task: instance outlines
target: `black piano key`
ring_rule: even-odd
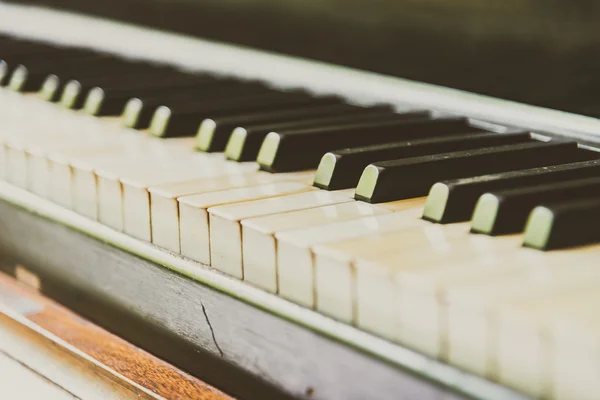
[[[404,199],[425,196],[433,184],[442,180],[473,176],[576,161],[580,151],[576,142],[551,141],[527,143],[440,154],[400,160],[385,161],[372,164],[365,168],[357,186],[355,198],[372,203],[377,203]]]
[[[320,188],[330,190],[337,190],[355,187],[365,167],[374,162],[422,156],[426,155],[518,143],[532,141],[531,135],[526,132],[515,132],[506,134],[480,133],[455,135],[426,139],[421,139],[370,146],[338,150],[324,155],[317,169],[314,185]]]
[[[593,243],[600,242],[600,225],[597,220],[600,213],[600,198],[594,198],[570,202],[552,204],[536,207],[529,217],[524,234],[524,246],[541,250],[552,250],[578,246]]]
[[[2,60],[0,60],[0,87],[6,86],[5,85],[8,80],[9,70],[7,63]]]
[[[332,97],[320,99],[303,94],[283,92],[268,92],[234,99],[223,99],[219,101],[212,100],[195,103],[188,103],[177,106],[162,106],[158,108],[153,118],[149,129],[152,134],[159,137],[193,136],[197,134],[201,122],[206,119],[237,113],[241,113],[269,111],[281,109],[294,105],[305,105],[314,104],[320,101],[328,102],[335,101]]]
[[[257,160],[261,169],[271,172],[289,172],[316,168],[321,158],[326,152],[341,148],[386,143],[420,137],[429,137],[455,133],[464,133],[477,130],[469,125],[468,119],[462,118],[423,119],[423,111],[416,111],[397,115],[401,120],[362,123],[329,127],[283,132],[271,132],[265,138],[258,155]]]
[[[124,126],[135,129],[145,129],[149,127],[157,107],[162,106],[167,106],[175,104],[191,104],[198,101],[220,101],[224,98],[234,98],[272,92],[272,90],[264,85],[256,82],[245,82],[229,79],[200,86],[179,87],[174,90],[170,88],[161,93],[155,93],[137,96],[128,100],[122,112],[122,121]]]
[[[600,197],[600,178],[590,178],[568,181],[519,188],[483,194],[476,205],[472,220],[472,232],[493,235],[501,235],[520,232],[523,230],[527,217],[535,206],[551,203],[580,200],[593,197]]]
[[[120,80],[113,83],[100,85],[94,84],[87,93],[83,105],[83,111],[89,114],[99,116],[118,115],[122,113],[128,101],[132,98],[143,95],[147,96],[157,93],[163,93],[166,91],[176,91],[182,89],[207,85],[217,81],[216,77],[205,75],[191,75],[175,72],[156,77],[153,74],[145,75],[139,80],[137,76],[133,79],[128,75],[122,78],[129,81],[122,86]]]
[[[580,178],[600,177],[600,160],[592,160],[544,167],[527,169],[503,173],[464,178],[435,183],[431,188],[424,209],[423,218],[429,221],[440,223],[451,223],[467,221],[471,218],[477,199],[486,192],[526,186],[537,185],[566,180],[572,180]],[[600,154],[590,152],[589,156],[597,158]]]
[[[124,64],[111,64],[100,70],[95,74],[79,76],[70,72],[61,76],[61,81],[65,82],[60,95],[60,104],[64,107],[74,109],[81,109],[84,105],[88,92],[94,87],[100,85],[128,87],[140,87],[145,81],[149,85],[168,73],[170,71],[150,65],[142,65],[131,63]],[[74,79],[67,79],[76,76],[78,76]]]
[[[274,131],[279,132],[284,132],[302,129],[344,125],[353,123],[373,121],[386,121],[406,118],[401,116],[401,114],[395,113],[391,107],[383,106],[375,106],[371,107],[357,107],[354,112],[335,115],[330,115],[305,119],[275,123],[264,125],[252,125],[244,127],[236,127],[231,133],[229,140],[225,149],[225,154],[228,159],[240,162],[256,160],[263,141],[267,134]],[[423,111],[423,118],[427,118],[429,114]]]
[[[75,72],[73,71],[85,70],[89,65],[101,63],[103,61],[111,62],[114,60],[109,56],[98,53],[78,52],[70,56],[64,55],[61,57],[50,61],[44,60],[40,63],[22,63],[16,66],[12,74],[8,84],[8,88],[14,91],[25,92],[36,92],[41,90],[45,83],[47,77],[52,74],[61,75],[68,71]]]
[[[110,55],[85,49],[73,47],[63,47],[43,45],[39,46],[18,46],[8,51],[0,50],[0,56],[7,64],[11,72],[10,82],[8,85],[12,90],[30,92],[39,90],[45,77],[50,74],[67,69],[75,69],[80,73],[84,73],[88,71],[89,60],[94,60],[99,59],[106,60],[110,59],[114,62],[120,59]],[[76,68],[82,62],[87,62],[86,68]]]
[[[343,115],[360,112],[360,107],[353,106],[343,103],[341,99],[333,97],[328,98],[316,98],[316,102],[306,105],[297,106],[293,104],[288,108],[271,111],[250,113],[241,115],[226,115],[220,118],[211,119],[207,119],[202,122],[196,138],[196,149],[200,151],[209,152],[220,152],[224,151],[234,129],[241,126],[245,126],[263,124],[274,124],[300,120],[306,120],[324,116]]]

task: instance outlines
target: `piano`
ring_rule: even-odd
[[[36,0],[0,3],[0,271],[31,284],[44,294],[116,335],[237,398],[302,399],[597,399],[600,392],[599,316],[600,250],[600,123],[598,119],[597,4],[591,1],[443,2],[252,1]]]

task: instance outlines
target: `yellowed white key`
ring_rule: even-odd
[[[184,168],[186,164],[177,165],[177,160],[165,160],[164,169],[154,168],[147,169],[143,167],[122,173],[114,173],[112,169],[94,169],[97,178],[98,206],[98,217],[99,221],[116,229],[124,231],[133,236],[145,240],[151,240],[149,197],[147,190],[148,185],[161,183],[167,181],[174,176],[179,176],[181,180],[203,177],[219,176],[226,173],[217,172],[210,166],[206,166],[202,169]],[[111,215],[121,215],[119,220],[113,220]],[[129,188],[126,192],[125,187]],[[129,212],[133,209],[133,213]]]
[[[98,199],[98,178],[95,172],[99,169],[112,176],[119,177],[136,168],[140,164],[162,165],[165,159],[180,162],[179,155],[189,153],[185,142],[176,142],[172,144],[169,138],[167,147],[161,148],[157,147],[155,142],[149,142],[144,146],[136,146],[132,148],[124,143],[122,148],[108,154],[104,154],[98,157],[70,158],[70,162],[73,182],[73,209],[77,212],[90,218],[97,220],[99,212]],[[220,162],[215,159],[215,163]]]
[[[225,177],[236,174],[241,174],[256,171],[256,163],[238,163],[216,164],[208,163],[204,165],[190,165],[189,168],[163,171],[159,173],[154,173],[149,176],[132,178],[124,177],[120,179],[123,193],[123,207],[124,219],[123,224],[124,232],[141,240],[152,241],[151,215],[150,196],[148,190],[149,186],[170,183],[181,182],[193,179],[200,179],[220,177]]]
[[[29,157],[28,174],[29,190],[69,209],[74,209],[74,199],[73,174],[71,160],[75,154],[78,157],[87,157],[92,158],[112,151],[111,145],[99,141],[96,146],[68,149],[64,149],[60,151],[51,151],[38,157],[34,152],[28,152]]]
[[[0,143],[0,180],[5,180],[7,175],[7,163],[6,148],[3,143]]]
[[[215,178],[196,179],[189,181],[149,186],[148,190],[150,194],[152,241],[156,245],[175,252],[180,252],[179,217],[179,204],[177,200],[179,197],[191,195],[259,185],[268,183],[281,182],[297,182],[311,185],[314,178],[314,171],[295,173],[285,173],[273,174],[260,171],[222,176]]]
[[[269,199],[264,199],[243,203],[226,205],[215,207],[209,209],[210,223],[211,265],[215,268],[240,279],[244,278],[242,255],[242,230],[241,221],[248,218],[253,218],[272,214],[276,214],[328,205],[355,201],[345,193],[339,193],[317,190],[313,192],[290,195]]]
[[[420,197],[416,198],[407,199],[375,204],[379,207],[385,208],[391,211],[400,211],[408,209],[423,207],[426,201],[427,197]]]
[[[500,304],[520,298],[534,298],[550,293],[562,293],[587,284],[589,280],[600,281],[600,270],[589,265],[576,262],[585,258],[580,254],[554,254],[550,257],[541,254],[533,260],[527,251],[523,249],[513,257],[499,258],[509,266],[490,270],[488,274],[470,274],[469,276],[447,277],[443,280],[438,280],[440,301],[439,317],[448,319],[441,326],[447,326],[448,361],[478,374],[495,377],[497,366],[496,354],[490,349],[490,343],[494,343],[497,331],[491,311]],[[567,260],[573,260],[577,265],[569,265]]]
[[[66,138],[70,138],[74,135],[64,134],[53,134],[49,132],[42,136],[40,132],[20,132],[19,130],[20,135],[12,134],[6,135],[2,140],[5,149],[6,165],[6,179],[17,186],[27,189],[28,163],[28,157],[27,150],[33,146],[39,146],[45,143],[53,144],[57,140],[61,140]]]
[[[245,280],[273,293],[277,293],[277,262],[275,233],[297,229],[323,225],[335,222],[349,220],[369,216],[390,213],[389,210],[362,202],[348,202],[344,203],[284,213],[246,219],[242,221],[243,268]]]
[[[438,306],[436,291],[423,276],[444,270],[449,274],[465,269],[470,272],[474,264],[481,267],[492,254],[503,254],[517,249],[519,238],[505,237],[499,239],[478,235],[472,235],[445,241],[443,235],[438,235],[434,246],[423,246],[423,240],[416,239],[415,246],[411,246],[409,231],[406,231],[408,236],[403,253],[382,258],[373,255],[370,259],[359,259],[355,260],[356,280],[356,302],[357,324],[364,329],[369,330],[418,350],[435,358],[444,358],[445,350],[439,339],[439,329],[437,316]],[[437,253],[438,257],[423,257],[427,253]],[[381,304],[391,304],[391,307],[381,307]],[[481,268],[474,273],[483,272]],[[418,231],[424,228],[414,229]]]
[[[338,222],[311,228],[298,229],[284,232],[276,233],[277,247],[277,264],[279,293],[283,297],[300,304],[312,308],[315,303],[313,252],[312,247],[318,244],[338,241],[365,236],[379,232],[407,229],[412,226],[420,225],[425,222],[419,219],[422,213],[422,207],[415,208],[389,214],[360,218],[355,220]]]
[[[5,143],[5,148],[6,168],[5,179],[14,185],[25,189],[27,186],[27,164],[26,147],[22,147],[21,143],[16,142],[11,144]]]
[[[123,179],[128,179],[135,182],[144,180],[149,177],[148,185],[163,182],[169,177],[178,176],[183,180],[191,179],[202,176],[195,171],[203,171],[215,168],[218,164],[200,157],[179,157],[164,153],[163,157],[151,158],[144,157],[139,159],[113,164],[109,158],[102,161],[103,167],[93,169],[96,179],[98,220],[103,223],[120,231],[124,230],[125,220]],[[146,220],[150,220],[149,205],[143,212],[143,216],[147,215]],[[148,200],[147,185],[143,185],[143,192]],[[145,233],[150,231],[149,226],[141,225]],[[100,165],[100,159],[93,164]],[[239,171],[240,167],[231,167]],[[203,172],[205,177],[210,176]]]
[[[490,252],[503,252],[518,249],[521,243],[521,237],[516,235],[495,240],[487,236],[477,235],[456,235],[464,227],[459,224],[455,231],[451,228],[446,231],[446,226],[433,224],[428,226],[413,229],[390,235],[399,239],[389,243],[389,249],[397,249],[393,252],[385,251],[380,254],[368,254],[356,257],[353,263],[355,274],[356,296],[355,302],[356,324],[360,327],[396,341],[406,341],[406,336],[401,335],[400,315],[397,307],[399,290],[395,281],[395,275],[398,270],[434,267],[441,268],[451,268],[458,265],[476,262],[482,255],[489,256]],[[417,321],[423,319],[418,315],[407,317]],[[382,304],[393,304],[394,306],[382,307]],[[318,270],[319,255],[316,246]],[[431,350],[432,354],[438,355],[437,350]],[[427,339],[426,334],[418,338]],[[437,349],[434,344],[429,346]]]
[[[470,227],[468,223],[445,225],[433,224],[422,220],[422,227],[402,231],[377,233],[367,236],[313,246],[313,251],[315,255],[315,273],[316,307],[319,311],[349,323],[356,323],[355,272],[354,262],[358,259],[366,259],[374,257],[383,257],[408,251],[417,248],[423,248],[443,245],[453,238],[466,236]]]
[[[600,390],[600,344],[598,339],[600,335],[600,323],[597,310],[600,305],[595,298],[588,303],[561,313],[556,318],[552,325],[552,335],[554,347],[552,364],[553,368],[553,398],[557,400],[568,400],[572,399],[595,400]]]
[[[316,188],[297,182],[279,182],[275,183],[242,188],[179,197],[179,215],[181,254],[207,265],[211,265],[211,261],[209,216],[208,209],[220,205],[249,201],[315,190]]]
[[[119,147],[119,135],[105,132],[103,135],[88,135],[77,138],[70,138],[53,143],[38,144],[26,150],[28,162],[28,190],[48,199],[50,191],[50,171],[52,167],[52,157],[56,158],[59,163],[68,163],[74,157],[88,157],[88,156],[118,151]]]
[[[537,296],[532,299],[519,299],[503,304],[497,312],[497,346],[491,350],[497,354],[498,369],[496,379],[503,384],[516,389],[534,398],[554,398],[554,384],[557,371],[562,368],[575,368],[570,357],[564,357],[560,360],[560,364],[567,364],[567,367],[553,364],[555,350],[552,323],[560,314],[567,314],[579,313],[583,310],[596,310],[600,304],[600,293],[597,289],[597,283],[592,280],[584,287],[580,287],[560,293],[552,292],[542,296]]]

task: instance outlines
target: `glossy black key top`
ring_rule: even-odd
[[[559,182],[543,185],[525,187],[483,194],[476,205],[472,221],[472,232],[493,235],[500,235],[521,232],[524,227],[527,217],[535,206],[551,203],[580,200],[593,197],[600,197],[600,178],[590,178],[580,180]]]
[[[235,98],[254,95],[258,93],[269,93],[273,91],[266,86],[255,82],[241,82],[237,80],[228,79],[200,86],[180,87],[174,89],[168,88],[161,92],[138,96],[130,99],[126,104],[122,113],[122,122],[124,126],[136,129],[145,129],[149,127],[157,107],[181,104],[190,104],[199,100],[208,101],[220,101],[224,98]]]
[[[8,80],[9,70],[8,65],[2,60],[0,60],[0,87],[5,86]]]
[[[406,120],[406,116],[395,111],[392,107],[383,105],[367,107],[355,107],[352,111],[336,115],[324,115],[301,119],[284,121],[261,125],[251,125],[243,127],[236,127],[232,132],[229,140],[225,149],[225,154],[228,159],[238,161],[252,161],[256,160],[261,146],[266,136],[271,132],[285,133],[300,130],[342,126],[361,123],[377,123],[388,121]],[[422,119],[431,117],[428,112],[422,111]]]
[[[235,128],[243,126],[262,124],[274,124],[300,120],[305,120],[322,116],[342,115],[356,112],[360,112],[360,107],[352,106],[340,102],[342,100],[331,96],[331,98],[317,98],[314,104],[303,105],[299,106],[291,105],[289,109],[284,109],[240,115],[227,115],[220,118],[210,119],[204,120],[201,124],[196,139],[196,146],[197,150],[208,152],[218,152],[224,150]]]
[[[372,203],[378,203],[417,197],[425,196],[433,184],[439,181],[483,174],[504,172],[514,170],[576,161],[580,151],[576,142],[553,141],[526,143],[448,153],[398,160],[380,162],[369,165],[363,172],[357,186],[355,198]]]
[[[74,72],[85,68],[92,63],[99,63],[104,61],[108,61],[112,62],[112,57],[98,53],[77,52],[72,58],[67,56],[44,62],[40,64],[36,63],[25,63],[17,65],[12,74],[8,86],[10,90],[22,92],[35,92],[40,91],[49,75],[53,74],[62,75],[69,72],[74,73]]]
[[[356,124],[285,132],[272,132],[267,135],[260,149],[257,159],[261,169],[271,172],[288,172],[316,168],[321,158],[325,153],[339,148],[386,143],[420,137],[432,137],[455,133],[465,133],[478,130],[470,125],[468,119],[460,118],[422,119],[428,113],[420,111],[398,114],[399,120],[390,121],[361,123]]]
[[[542,250],[552,250],[578,246],[593,243],[600,242],[600,225],[597,220],[600,213],[600,197],[578,201],[553,204],[536,207],[529,217],[524,234],[524,246]]]
[[[526,142],[533,140],[528,132],[517,132],[504,134],[490,133],[479,133],[445,136],[427,139],[421,139],[378,145],[338,150],[324,155],[317,169],[314,185],[320,188],[330,190],[337,190],[356,187],[364,168],[373,162],[406,158],[486,147]]]
[[[319,99],[307,95],[283,92],[269,92],[235,99],[210,100],[197,103],[182,104],[178,106],[162,106],[157,109],[150,126],[150,131],[154,136],[163,137],[195,136],[203,120],[220,116],[241,113],[268,111],[283,109],[292,105],[301,105],[316,104],[323,100],[327,103],[332,101],[331,97]]]
[[[206,75],[189,75],[175,72],[175,73],[164,74],[157,77],[153,74],[145,75],[141,78],[136,77],[133,81],[123,85],[119,82],[91,87],[85,98],[83,106],[83,111],[89,114],[99,116],[118,115],[122,113],[128,101],[132,98],[142,95],[151,95],[154,93],[163,93],[168,90],[175,91],[187,88],[192,86],[197,87],[203,85],[210,84],[216,81],[215,77]],[[122,78],[129,80],[131,76],[126,76]]]
[[[63,75],[60,80],[64,83],[60,97],[60,104],[64,107],[74,109],[81,109],[84,105],[88,92],[97,85],[120,86],[124,88],[141,86],[144,80],[154,82],[167,72],[160,68],[156,68],[149,65],[141,65],[129,63],[123,65],[119,64],[111,64],[96,73],[89,76],[79,76],[74,79],[67,79],[76,76],[70,70],[68,74]]]
[[[486,192],[534,185],[538,185],[560,181],[592,177],[600,177],[600,160],[585,161],[537,168],[527,169],[502,173],[463,178],[435,183],[431,188],[425,204],[423,218],[429,221],[441,223],[450,223],[461,222],[470,220],[478,198]],[[598,158],[600,154],[591,152],[587,156]]]
[[[255,161],[263,141],[267,134],[274,131],[280,133],[302,129],[343,125],[362,122],[375,121],[379,122],[392,120],[405,119],[397,113],[390,107],[384,106],[374,106],[372,107],[357,107],[353,112],[336,115],[330,115],[276,123],[271,124],[241,127],[235,128],[232,132],[229,140],[225,149],[225,154],[228,159],[241,162],[246,161]],[[429,117],[429,113],[423,112],[423,118]]]

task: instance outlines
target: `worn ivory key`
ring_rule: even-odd
[[[116,170],[115,175],[120,176],[142,165],[161,165],[170,160],[175,160],[174,163],[180,163],[182,159],[194,153],[187,147],[187,142],[179,139],[169,139],[165,146],[158,146],[157,139],[153,138],[136,142],[136,140],[121,142],[121,146],[116,150],[94,157],[73,158],[69,160],[71,168],[73,187],[73,210],[97,221],[99,212],[98,197],[98,177],[95,171],[104,169]]]
[[[557,400],[567,400],[571,399],[592,400],[596,398],[600,390],[600,359],[599,352],[600,322],[597,312],[599,305],[597,286],[593,291],[593,298],[588,298],[576,306],[562,312],[554,318],[551,327],[554,348],[552,354],[553,385],[552,390],[553,398]]]
[[[180,168],[151,175],[147,177],[124,177],[120,179],[123,196],[123,212],[124,216],[123,227],[125,233],[142,240],[152,241],[150,196],[148,190],[149,186],[187,181],[194,179],[200,179],[224,177],[252,172],[257,168],[255,163],[229,163],[214,165],[210,164],[202,165],[191,165],[187,168]]]
[[[240,279],[244,279],[242,252],[243,233],[241,224],[241,220],[272,214],[276,214],[328,205],[354,201],[347,191],[339,193],[316,190],[312,192],[296,194],[270,199],[258,200],[241,204],[231,204],[209,209],[210,219],[210,237],[211,265],[215,268]]]
[[[512,301],[502,304],[496,313],[497,347],[491,349],[497,360],[497,379],[504,384],[520,391],[534,398],[556,398],[555,385],[559,378],[559,371],[575,370],[579,367],[572,356],[575,351],[556,359],[560,362],[554,366],[555,340],[552,329],[552,322],[561,314],[581,314],[582,309],[588,312],[600,306],[600,293],[596,290],[597,282],[591,280],[588,285],[559,293],[553,292],[531,299]],[[576,337],[572,340],[579,343],[583,337]],[[581,398],[577,396],[569,398]]]
[[[361,328],[371,331],[436,358],[444,358],[444,350],[440,343],[437,317],[437,298],[433,289],[415,278],[419,272],[426,274],[430,269],[456,271],[467,268],[470,272],[474,265],[484,265],[490,254],[502,253],[518,247],[519,241],[515,238],[500,238],[507,243],[500,246],[491,245],[492,238],[475,235],[445,241],[441,234],[435,246],[413,247],[407,245],[401,253],[380,258],[374,255],[367,259],[357,259],[354,264],[356,273],[356,311],[357,323]],[[424,255],[436,253],[438,257],[429,258]],[[420,231],[424,228],[414,228],[410,231]],[[389,304],[389,307],[381,307],[381,304]]]
[[[432,224],[426,221],[422,221],[422,227],[392,232],[373,233],[367,236],[313,246],[315,275],[316,305],[317,310],[349,323],[356,323],[355,306],[355,271],[354,264],[357,259],[367,259],[375,257],[384,257],[418,248],[427,253],[429,247],[442,246],[453,238],[463,237],[468,234],[469,224],[458,224],[447,226]]]
[[[414,339],[401,334],[405,330],[400,321],[400,312],[397,306],[398,290],[394,274],[403,269],[413,270],[419,268],[426,269],[432,267],[449,268],[474,261],[485,261],[479,259],[494,252],[508,252],[518,249],[521,243],[521,237],[516,235],[495,240],[479,235],[445,235],[444,229],[431,229],[441,225],[432,225],[425,227],[411,229],[404,234],[409,237],[403,243],[395,242],[397,252],[385,252],[379,255],[375,254],[354,258],[353,267],[355,272],[356,298],[352,299],[355,303],[356,323],[361,328],[396,341],[401,341],[416,348],[421,344],[428,349],[428,354],[438,355],[437,345],[427,342],[428,335],[417,336],[418,342],[410,342]],[[417,309],[411,317],[413,321],[421,321]],[[431,242],[420,239],[423,235],[429,233]],[[394,306],[384,307],[380,304],[389,304]]]
[[[536,271],[547,271],[546,266],[555,264],[548,258],[544,258],[543,254],[523,249],[518,249],[507,253],[505,249],[498,249],[479,259],[450,266],[436,266],[428,268],[401,268],[395,270],[398,298],[400,325],[400,341],[429,354],[444,359],[449,359],[452,363],[470,371],[483,375],[494,376],[494,363],[489,356],[489,340],[487,325],[489,314],[468,311],[486,309],[489,299],[500,296],[518,296],[518,290],[542,293],[551,286],[535,285],[531,275],[542,262],[544,267]],[[466,288],[477,290],[480,296],[470,296]],[[512,286],[505,282],[515,282]],[[482,289],[489,284],[487,290]]]
[[[348,202],[332,205],[246,219],[241,221],[242,227],[243,262],[244,280],[271,292],[277,293],[277,252],[275,234],[279,232],[328,224],[335,222],[354,219],[367,216],[383,214],[392,212],[386,209],[361,202]]]
[[[219,172],[226,169],[235,172],[244,168],[239,166],[232,166],[221,169],[221,165],[203,157],[196,157],[192,154],[167,154],[162,157],[146,157],[115,164],[112,160],[108,159],[103,162],[104,166],[94,168],[97,182],[98,202],[98,217],[99,221],[116,229],[123,231],[126,223],[125,203],[124,198],[125,192],[122,180],[141,183],[143,191],[147,199],[148,194],[143,183],[154,184],[168,182],[170,177],[177,176],[181,181],[197,178],[214,176],[218,174],[224,175],[227,171]],[[134,220],[129,224],[130,234],[139,234],[138,238],[148,239],[150,228],[144,225],[145,220],[149,220],[150,216],[149,205],[133,215]],[[138,215],[145,219],[140,226],[135,225],[135,219]]]
[[[113,136],[108,135],[104,138],[95,137],[87,139],[86,143],[84,144],[70,138],[65,143],[61,142],[62,146],[36,146],[26,150],[27,162],[27,189],[32,192],[44,198],[53,199],[51,190],[55,186],[51,181],[51,170],[54,168],[68,168],[70,159],[75,156],[79,157],[97,154],[101,154],[115,148],[115,144],[112,142]]]
[[[316,188],[297,182],[279,182],[275,183],[227,190],[179,197],[179,217],[181,254],[207,265],[211,265],[211,258],[209,220],[208,208],[231,203],[237,203],[315,190]]]
[[[376,216],[359,218],[355,220],[337,222],[322,226],[292,230],[275,234],[277,242],[277,264],[279,292],[281,296],[298,303],[312,308],[315,304],[314,291],[314,275],[313,260],[314,254],[311,248],[320,243],[332,242],[369,235],[373,233],[406,229],[424,223],[419,218],[422,212],[422,207]]]
[[[180,244],[179,204],[177,200],[179,197],[245,187],[278,182],[297,182],[310,185],[314,176],[314,171],[295,173],[272,174],[260,171],[209,178],[198,179],[182,182],[149,186],[151,212],[152,242],[156,245],[177,253],[181,251]]]

